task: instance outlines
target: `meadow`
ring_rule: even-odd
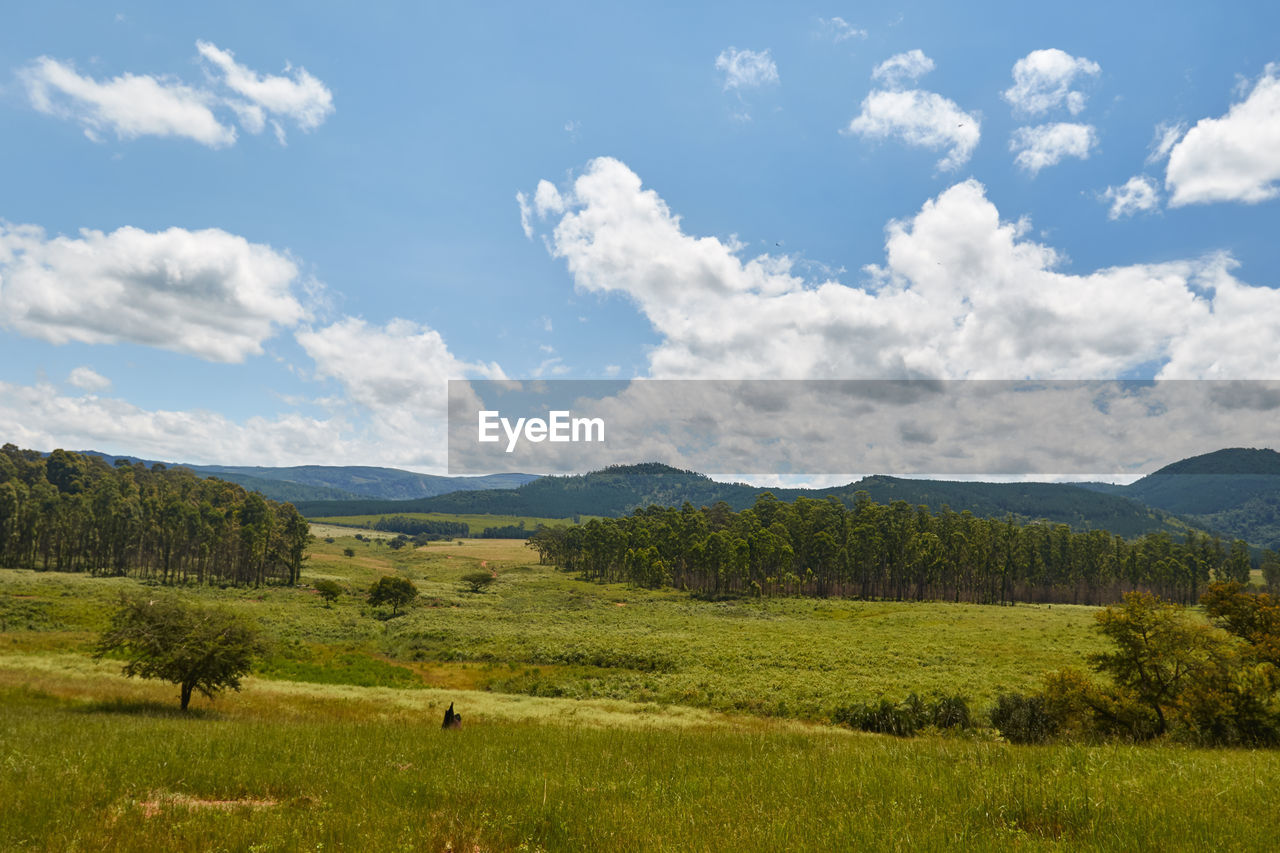
[[[682,593],[588,583],[541,565],[521,541],[467,540],[400,549],[330,527],[314,542],[298,588],[187,588],[184,596],[222,602],[260,622],[273,648],[243,689],[178,713],[175,686],[121,678],[117,660],[92,660],[86,652],[119,593],[143,585],[126,579],[0,569],[0,846],[9,849],[413,850],[1264,849],[1280,828],[1273,797],[1280,752],[1121,744],[1013,747],[986,730],[898,739],[826,725],[832,710],[852,701],[957,692],[968,695],[978,718],[999,690],[1035,688],[1043,671],[1076,664],[1098,646],[1090,607],[783,600],[698,601]],[[412,578],[422,597],[405,615],[372,609],[360,595],[377,576],[395,573]],[[460,578],[481,569],[498,575],[486,592],[470,593]],[[330,607],[309,586],[324,577],[347,590]],[[451,701],[465,717],[462,732],[441,732],[439,718]]]

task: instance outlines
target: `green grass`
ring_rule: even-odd
[[[1015,747],[985,731],[901,740],[822,725],[836,706],[883,696],[964,692],[980,720],[997,691],[1035,687],[1044,671],[1080,663],[1100,646],[1089,607],[784,600],[704,602],[673,592],[586,583],[546,567],[518,540],[467,540],[394,550],[382,539],[358,540],[331,527],[333,542],[314,541],[299,588],[185,588],[181,594],[244,612],[262,625],[272,649],[242,692],[194,702],[191,715],[178,714],[175,686],[121,678],[119,661],[92,661],[86,653],[120,593],[150,587],[128,579],[0,569],[0,848],[47,850],[154,849],[586,850],[1077,849],[1266,849],[1280,827],[1273,797],[1280,752],[1206,751],[1170,745]],[[411,578],[423,595],[405,615],[370,608],[362,594],[377,577],[395,573]],[[480,569],[497,572],[498,581],[485,593],[466,592],[461,576]],[[439,719],[450,701],[465,715],[463,732],[441,733]],[[309,584],[332,578],[346,590],[330,607]]]
[[[533,551],[512,540],[468,540],[395,551],[383,542],[342,537],[314,543],[301,588],[189,589],[184,594],[241,609],[265,627],[274,649],[259,672],[281,679],[386,686],[464,684],[477,688],[550,697],[617,699],[827,721],[837,707],[884,696],[898,700],[908,694],[963,693],[981,710],[1002,690],[1035,688],[1043,671],[1082,664],[1086,653],[1100,649],[1090,607],[998,606],[793,599],[703,602],[674,591],[653,591],[588,583],[535,563]],[[81,638],[61,648],[84,649],[120,590],[135,584],[128,580],[0,570],[0,593],[20,594],[23,609],[39,609],[37,628],[0,637],[17,647],[51,648],[40,636],[52,633]],[[395,572],[410,578],[422,592],[418,603],[397,617],[369,607],[362,594],[378,576]],[[307,584],[322,577],[337,580],[348,591],[329,607]],[[460,578],[479,568],[498,572],[498,580],[484,593],[470,593]]]
[[[1280,777],[1280,753],[1123,746],[1017,747],[982,740],[927,737],[909,740],[846,733],[718,724],[608,728],[576,724],[568,718],[543,722],[493,720],[468,714],[461,732],[440,732],[436,714],[395,707],[377,714],[334,697],[252,704],[223,701],[217,710],[184,716],[147,698],[65,698],[56,691],[0,686],[0,733],[8,746],[0,772],[0,837],[10,849],[51,850],[488,850],[695,851],[1024,849],[1029,850],[1262,850],[1273,844],[1280,822],[1269,781]]]

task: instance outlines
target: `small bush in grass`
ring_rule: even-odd
[[[998,696],[990,714],[992,725],[1009,741],[1015,743],[1043,743],[1058,733],[1059,722],[1047,711],[1043,696],[1005,693]]]
[[[940,729],[966,729],[971,727],[971,717],[967,700],[962,695],[940,696],[930,707],[933,725]]]

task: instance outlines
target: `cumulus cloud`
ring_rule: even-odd
[[[220,72],[222,83],[247,102],[229,102],[236,110],[245,129],[253,133],[261,132],[264,124],[264,113],[291,120],[304,130],[311,130],[319,126],[334,111],[332,93],[322,82],[302,68],[295,69],[286,64],[285,70],[290,76],[262,75],[235,61],[234,54],[209,42],[197,41],[196,45],[200,56]],[[277,133],[280,137],[284,133],[277,123]]]
[[[184,137],[213,148],[228,146],[236,141],[236,129],[222,123],[211,110],[218,102],[210,93],[170,79],[145,75],[124,74],[102,82],[79,74],[72,66],[48,57],[40,57],[19,73],[32,106],[42,113],[78,121],[89,138],[98,141],[103,133],[114,133],[119,139],[131,139],[146,135]]]
[[[394,453],[399,465],[437,467],[444,463],[448,380],[475,377],[495,379],[506,378],[497,363],[468,363],[454,356],[437,330],[405,319],[395,319],[380,327],[359,318],[347,317],[326,327],[301,329],[294,336],[314,362],[316,378],[331,378],[341,385],[353,418],[364,425],[364,441],[376,444],[382,451]]]
[[[912,146],[946,150],[945,156],[937,162],[937,168],[944,171],[956,169],[968,161],[980,138],[980,122],[977,117],[965,112],[954,102],[936,93],[917,90],[898,91],[874,90],[862,101],[860,114],[850,122],[846,132],[873,139],[898,138]]]
[[[395,319],[380,328],[360,318],[347,317],[326,327],[301,329],[294,335],[315,364],[316,377],[336,379],[342,386],[348,399],[379,413],[403,411],[411,415],[444,414],[446,380],[471,376],[503,378],[502,370],[495,364],[469,363],[454,357],[438,331],[409,320]]]
[[[866,30],[853,27],[841,17],[835,16],[829,19],[819,18],[819,29],[822,34],[837,44],[850,39],[856,38],[865,39],[868,35]]]
[[[1112,203],[1107,217],[1114,220],[1140,212],[1145,212],[1157,209],[1159,205],[1158,191],[1154,181],[1146,176],[1133,176],[1122,186],[1109,186],[1101,196]]]
[[[768,49],[758,52],[745,49],[741,50],[731,46],[720,53],[715,62],[715,68],[724,73],[724,90],[754,88],[780,82],[777,67]]]
[[[306,311],[292,290],[299,271],[293,260],[270,247],[218,229],[191,231],[176,227],[154,233],[126,226],[109,233],[86,229],[77,237],[49,237],[38,226],[0,224],[0,324],[21,334],[58,344],[74,341],[89,343],[134,342],[221,362],[237,362],[262,351],[262,342],[273,335],[276,326],[292,326],[306,317]]]
[[[1098,64],[1082,57],[1074,57],[1058,48],[1033,51],[1016,62],[1012,71],[1014,83],[1002,96],[1017,110],[1034,116],[1064,105],[1073,116],[1084,109],[1086,94],[1071,87],[1080,76],[1096,76],[1102,71]]]
[[[63,448],[91,448],[180,462],[272,465],[313,464],[318,460],[369,464],[379,457],[385,463],[389,461],[380,447],[362,443],[336,420],[287,415],[274,418],[252,417],[240,423],[213,412],[192,410],[148,410],[116,398],[93,395],[77,396],[61,395],[52,385],[40,384],[30,386],[0,382],[0,432],[19,446],[41,449]]]
[[[1155,264],[1138,264],[1075,274],[1062,272],[1057,251],[1027,238],[1030,223],[1005,221],[974,179],[958,183],[926,202],[913,217],[888,224],[884,265],[869,267],[863,286],[803,279],[785,257],[739,258],[740,246],[684,233],[678,217],[620,161],[604,158],[592,161],[581,176],[559,195],[565,205],[549,236],[552,253],[565,261],[577,287],[588,292],[623,294],[635,302],[662,339],[650,353],[650,375],[665,378],[824,378],[936,377],[959,378],[1108,378],[1157,363],[1162,377],[1259,378],[1274,374],[1280,343],[1280,291],[1243,284],[1232,276],[1233,261],[1226,255]]]
[[[111,381],[87,366],[80,366],[75,368],[70,372],[68,380],[73,386],[89,392],[103,391],[111,387]]]
[[[1097,133],[1092,125],[1073,123],[1054,123],[1030,127],[1022,127],[1015,130],[1010,141],[1010,150],[1016,153],[1015,163],[1020,167],[1035,176],[1043,168],[1057,164],[1065,157],[1087,159],[1091,150],[1097,143]]]
[[[871,77],[893,88],[915,80],[934,69],[935,63],[918,48],[894,56],[876,66]]]
[[[1280,192],[1277,182],[1280,178],[1280,64],[1269,64],[1246,98],[1232,106],[1224,117],[1201,119],[1169,149],[1165,185],[1170,194],[1170,206],[1227,201],[1257,203],[1275,198]]]

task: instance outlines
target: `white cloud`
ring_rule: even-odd
[[[1185,123],[1180,123],[1161,122],[1156,126],[1150,152],[1145,161],[1149,166],[1167,159],[1174,146],[1186,131]]]
[[[44,113],[80,122],[89,138],[99,142],[103,133],[111,132],[123,140],[149,135],[186,137],[213,148],[233,145],[237,140],[236,129],[217,115],[230,110],[245,130],[256,135],[270,125],[279,143],[286,144],[282,119],[288,119],[304,130],[314,130],[334,111],[332,92],[305,69],[286,66],[286,76],[262,75],[236,62],[232,52],[203,41],[196,41],[197,52],[211,67],[210,82],[234,94],[228,95],[206,87],[192,86],[172,78],[127,73],[102,82],[78,73],[73,66],[48,57],[41,57],[19,72],[32,106]]]
[[[523,192],[518,191],[515,196],[519,210],[521,226],[526,238],[531,239],[533,235],[533,231],[531,219],[532,211],[527,199]]]
[[[970,157],[980,138],[980,122],[977,117],[961,110],[955,102],[935,93],[917,90],[899,91],[874,90],[862,101],[860,114],[851,121],[846,132],[874,139],[898,137],[910,145],[935,149],[947,149],[947,154],[936,164],[939,170],[952,170],[964,164]]]
[[[872,78],[880,81],[891,88],[899,87],[908,82],[914,81],[936,68],[934,62],[919,49],[915,49],[891,57],[873,68]]]
[[[1162,362],[1161,377],[1270,378],[1280,355],[1280,291],[1236,282],[1228,256],[1106,268],[1079,274],[1061,273],[1057,251],[1027,239],[1028,222],[1005,223],[976,180],[960,182],[925,203],[916,215],[887,227],[885,264],[868,268],[866,285],[854,288],[834,280],[808,281],[795,274],[788,259],[764,255],[746,260],[721,239],[684,234],[677,216],[620,161],[604,158],[593,161],[562,197],[566,206],[550,237],[553,254],[564,259],[578,289],[627,295],[645,315],[662,340],[650,352],[650,375],[665,378],[863,378],[920,376],[963,378],[1107,378]]]
[[[305,318],[307,312],[291,290],[299,272],[293,260],[269,247],[217,229],[194,231],[176,228],[154,233],[127,226],[109,233],[86,229],[76,238],[61,236],[50,238],[38,226],[0,224],[0,324],[20,333],[59,344],[71,341],[98,343],[133,342],[193,355],[210,361],[237,362],[262,351],[262,342],[273,335],[276,326],[290,326]]]
[[[1256,203],[1275,198],[1280,192],[1277,182],[1280,178],[1280,64],[1269,64],[1245,100],[1232,105],[1225,117],[1200,119],[1169,151],[1165,185],[1170,192],[1170,206],[1225,201]]]
[[[1112,202],[1108,215],[1113,220],[1140,212],[1156,210],[1159,205],[1158,191],[1154,181],[1146,176],[1133,176],[1123,186],[1109,186],[1102,197]]]
[[[294,336],[316,364],[316,377],[336,379],[342,386],[349,399],[377,413],[403,413],[410,417],[425,414],[444,414],[447,380],[473,376],[504,378],[497,364],[475,364],[462,361],[452,354],[438,331],[406,319],[394,319],[383,327],[371,325],[361,318],[347,317],[326,327],[300,329]]]
[[[101,82],[77,73],[73,67],[48,57],[40,57],[19,73],[32,106],[46,114],[75,120],[84,126],[86,135],[97,141],[102,133],[111,132],[121,139],[131,139],[145,135],[186,137],[213,148],[231,145],[237,140],[234,128],[221,123],[211,108],[218,103],[209,93],[172,80],[144,75],[126,74]]]
[[[1097,133],[1092,125],[1073,123],[1053,123],[1030,127],[1017,128],[1010,139],[1010,151],[1017,153],[1015,161],[1019,167],[1035,175],[1043,168],[1057,164],[1065,157],[1088,159],[1090,151],[1097,143]]]
[[[69,374],[68,381],[74,386],[83,390],[91,392],[102,391],[110,388],[112,384],[110,380],[99,374],[88,366],[80,366],[73,369]]]
[[[740,50],[735,47],[729,47],[720,53],[715,62],[715,68],[725,74],[724,90],[734,89],[753,88],[780,82],[777,67],[768,49],[758,52],[750,50]]]
[[[286,65],[285,72],[291,76],[262,75],[236,62],[232,52],[205,41],[197,41],[196,46],[200,56],[221,72],[221,82],[232,91],[246,99],[249,103],[230,101],[246,130],[256,134],[264,128],[264,112],[290,119],[304,130],[311,130],[319,126],[334,111],[332,93],[323,83],[304,69]],[[282,140],[284,130],[278,123],[273,123],[277,138]]]
[[[382,447],[343,437],[344,427],[338,420],[322,420],[290,414],[271,419],[254,417],[239,423],[210,411],[147,410],[119,399],[96,396],[62,396],[49,384],[26,386],[0,382],[0,432],[19,446],[47,450],[58,447],[125,453],[175,462],[272,465],[311,464],[323,459],[327,464],[390,462]]]
[[[1032,115],[1043,113],[1064,104],[1073,116],[1083,109],[1086,98],[1085,93],[1071,88],[1076,79],[1082,75],[1095,76],[1102,70],[1098,64],[1082,57],[1074,57],[1058,48],[1033,51],[1016,62],[1012,71],[1015,84],[1003,93],[1003,97],[1017,110]]]
[[[819,18],[819,26],[821,33],[837,44],[853,38],[866,39],[868,34],[866,30],[853,27],[841,17],[834,16],[829,19]]]

